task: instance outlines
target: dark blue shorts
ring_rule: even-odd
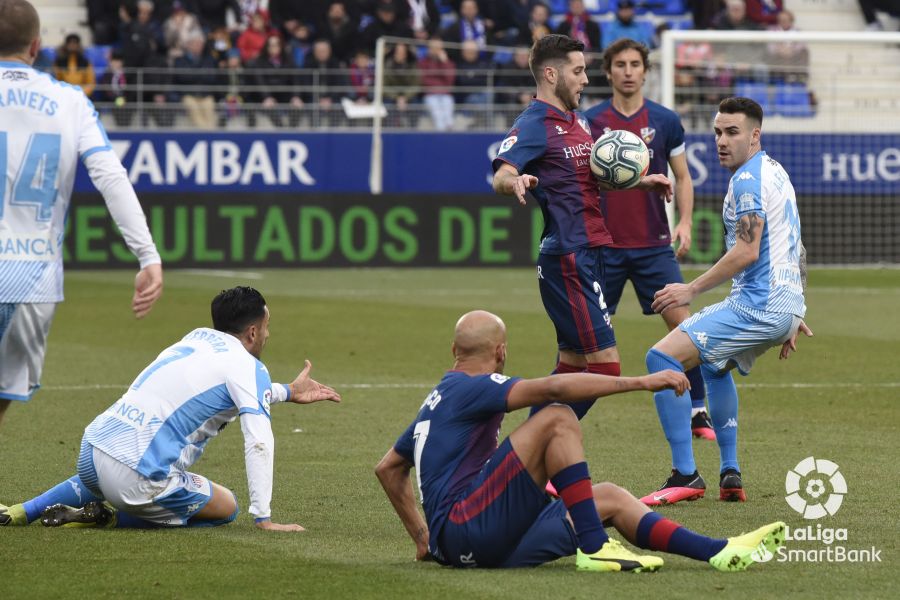
[[[445,562],[456,567],[474,567],[505,568],[533,566],[575,554],[577,546],[575,534],[566,516],[566,509],[562,501],[552,500],[535,483],[516,454],[507,437],[466,491],[453,501],[450,511],[438,533],[438,548]]]
[[[626,281],[631,280],[644,314],[655,314],[651,307],[655,293],[670,283],[680,283],[684,281],[672,247],[667,245],[658,247],[633,249],[604,247],[602,250],[604,267],[602,286],[610,313],[614,315],[621,297]]]
[[[537,261],[539,288],[544,307],[556,330],[559,349],[573,351],[579,354],[585,354],[616,346],[615,338],[605,300],[605,288],[601,289],[604,273],[604,266],[601,248],[585,248],[569,254],[559,255],[540,254]]]

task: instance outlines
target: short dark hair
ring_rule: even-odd
[[[10,56],[27,50],[32,41],[40,36],[40,22],[38,14],[34,6],[25,0],[0,0],[0,56]]]
[[[250,324],[263,318],[265,314],[266,303],[261,293],[252,287],[239,286],[220,292],[211,302],[211,312],[214,330],[235,334],[243,332]]]
[[[749,98],[743,97],[730,97],[721,101],[718,108],[718,113],[731,114],[744,114],[750,119],[756,121],[761,128],[763,120],[763,109],[757,102]]]
[[[531,51],[529,59],[529,65],[536,82],[540,82],[540,73],[542,68],[548,61],[555,60],[567,61],[569,52],[584,52],[584,43],[564,35],[556,34],[549,34],[534,42]]]
[[[651,67],[649,59],[649,49],[642,43],[629,38],[622,38],[612,43],[603,53],[602,66],[604,73],[610,72],[613,59],[615,56],[624,51],[633,49],[639,52],[641,56],[645,72],[649,71]]]

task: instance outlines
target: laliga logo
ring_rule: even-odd
[[[785,498],[790,507],[807,519],[817,519],[829,515],[834,515],[840,507],[847,490],[846,481],[838,469],[838,465],[831,461],[824,459],[816,459],[811,456],[802,460],[786,475],[785,488],[788,495]],[[827,497],[823,497],[829,486],[832,491]],[[801,482],[805,479],[806,483],[805,487],[801,490]]]

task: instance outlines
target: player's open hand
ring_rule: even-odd
[[[536,188],[539,181],[537,177],[527,174],[523,174],[515,177],[512,186],[513,192],[521,205],[526,205],[526,199],[525,195],[528,190]]]
[[[689,305],[695,295],[691,288],[688,284],[678,283],[671,283],[666,285],[663,289],[656,292],[651,307],[654,312],[661,313],[671,308]]]
[[[290,402],[301,404],[307,404],[324,400],[330,400],[334,402],[341,402],[341,396],[331,387],[319,383],[309,377],[312,366],[310,360],[305,360],[305,367],[294,381],[290,383],[291,395]]]
[[[145,267],[135,276],[135,290],[132,302],[132,309],[137,319],[142,318],[148,314],[156,301],[160,298],[163,290],[163,279],[162,268],[160,264],[153,264]]]
[[[659,193],[667,202],[671,202],[674,196],[674,189],[671,180],[666,176],[662,174],[650,174],[642,177],[635,187],[637,189]]]
[[[798,330],[794,332],[790,339],[783,344],[779,356],[780,359],[787,359],[791,353],[797,351],[797,347],[796,343],[800,332],[803,332],[805,336],[812,337],[814,334],[805,322],[801,320]]]
[[[275,523],[268,519],[256,522],[256,527],[269,531],[292,532],[301,532],[305,531],[305,528],[298,524],[283,524]]]
[[[681,258],[687,254],[691,247],[692,239],[692,226],[690,222],[679,222],[676,226],[672,234],[672,240],[673,244],[677,244],[676,257]]]
[[[690,385],[689,381],[684,373],[669,369],[650,374],[642,378],[646,385],[646,389],[650,391],[659,391],[665,389],[673,389],[678,396],[690,389]]]

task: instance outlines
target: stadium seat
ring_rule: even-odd
[[[735,96],[749,98],[757,102],[762,107],[764,114],[769,114],[771,109],[770,94],[768,84],[762,83],[743,81],[738,80],[735,84],[734,93]]]
[[[801,83],[780,83],[775,86],[774,96],[775,112],[786,117],[811,117],[815,114],[810,102],[810,97],[809,92],[805,85]]]
[[[111,50],[111,46],[99,45],[97,46],[89,46],[84,49],[84,54],[87,59],[93,66],[97,81],[103,76],[108,67]]]
[[[640,19],[636,18],[634,22],[640,27],[645,30],[649,39],[653,39],[655,32],[655,26],[652,20],[640,18]],[[611,41],[611,33],[612,21],[601,21],[600,23],[601,33],[601,38],[605,47]]]
[[[635,0],[635,14],[639,15],[648,13],[652,13],[656,15],[680,15],[686,12],[684,0]],[[608,3],[610,12],[614,13],[618,5],[618,0],[609,0]]]
[[[584,0],[585,8],[590,14],[601,15],[608,13],[610,10],[612,0]]]

